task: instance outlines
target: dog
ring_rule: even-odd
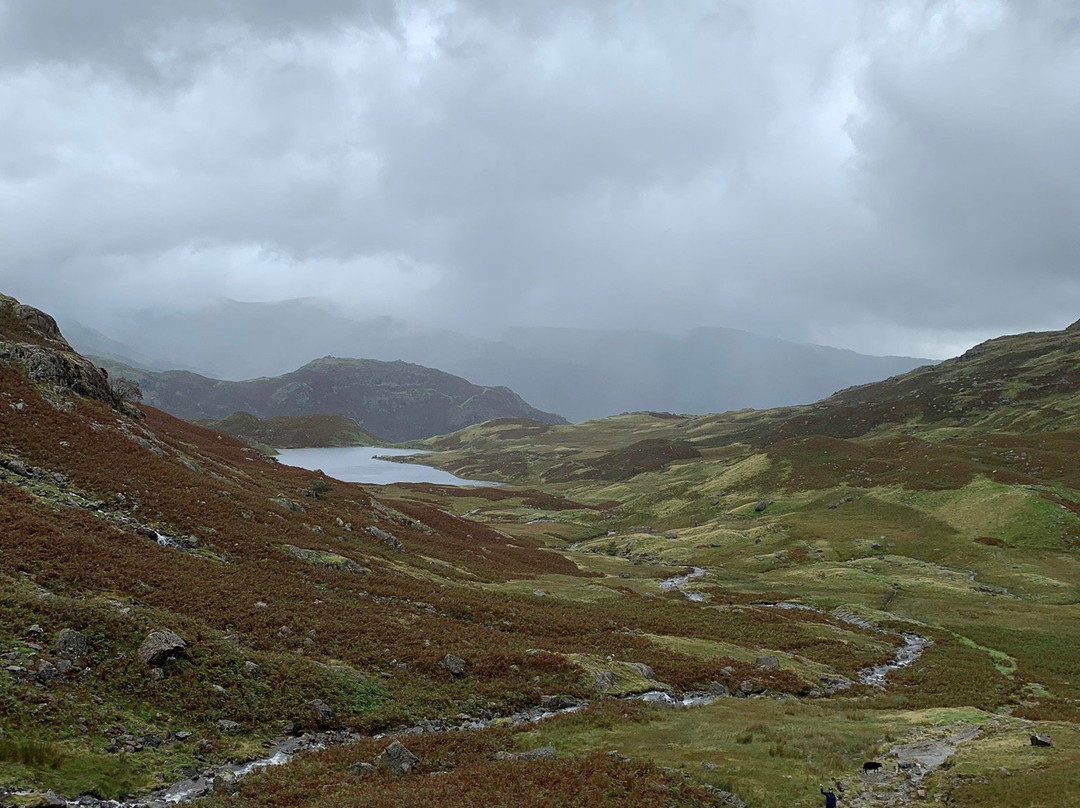
[[[875,773],[882,769],[882,765],[880,762],[872,761],[868,761],[863,764],[863,770],[864,774]]]

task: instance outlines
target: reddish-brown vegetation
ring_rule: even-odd
[[[362,776],[350,772],[350,766],[359,761],[370,761],[390,743],[389,739],[366,741],[309,755],[283,770],[269,770],[241,782],[237,797],[215,796],[207,804],[224,808],[241,805],[262,808],[353,806],[368,808],[453,808],[460,806],[498,805],[507,808],[550,808],[554,806],[576,806],[592,808],[652,808],[656,806],[718,806],[723,804],[700,787],[694,787],[652,765],[601,752],[552,760],[539,759],[495,760],[495,753],[512,749],[513,733],[491,730],[483,732],[412,736],[403,740],[421,762],[412,773],[399,776],[379,771]]]

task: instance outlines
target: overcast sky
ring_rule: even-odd
[[[634,0],[399,2],[388,0],[0,0],[0,289],[25,301],[102,327],[129,308],[317,296],[359,315],[387,314],[471,330],[515,324],[642,326],[671,332],[699,325],[722,325],[871,352],[942,357],[999,333],[1064,326],[1080,317],[1080,5],[1072,0],[864,0]]]

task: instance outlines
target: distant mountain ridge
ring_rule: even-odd
[[[112,377],[127,378],[139,383],[145,402],[186,420],[222,419],[241,411],[263,418],[306,415],[340,415],[351,419],[364,430],[396,443],[443,434],[494,418],[525,418],[548,424],[567,423],[561,416],[533,408],[509,388],[481,386],[441,371],[409,363],[323,357],[285,375],[236,382],[217,380],[186,371],[152,372],[99,358]]]
[[[162,361],[216,378],[237,380],[284,374],[321,355],[358,356],[384,361],[401,360],[439,369],[485,386],[508,386],[536,407],[578,421],[629,411],[653,410],[697,414],[808,403],[840,389],[889,377],[931,362],[923,358],[870,356],[835,348],[792,342],[728,328],[695,328],[681,336],[666,336],[638,328],[608,330],[516,326],[492,340],[444,330],[414,327],[393,318],[351,319],[305,299],[266,304],[229,302],[187,313],[148,311],[133,313],[110,336],[64,324],[75,346],[84,352],[124,361],[127,355],[143,366],[161,370]],[[137,357],[154,357],[151,363]]]

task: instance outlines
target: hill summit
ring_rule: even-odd
[[[221,419],[240,411],[262,418],[319,414],[347,416],[364,429],[395,443],[443,434],[495,418],[525,418],[548,424],[563,424],[566,419],[530,406],[509,388],[482,386],[438,370],[401,361],[388,362],[327,356],[313,361],[292,372],[276,377],[235,382],[212,379],[186,371],[151,372],[116,363],[103,362],[113,375],[138,382],[145,402],[186,420]]]

